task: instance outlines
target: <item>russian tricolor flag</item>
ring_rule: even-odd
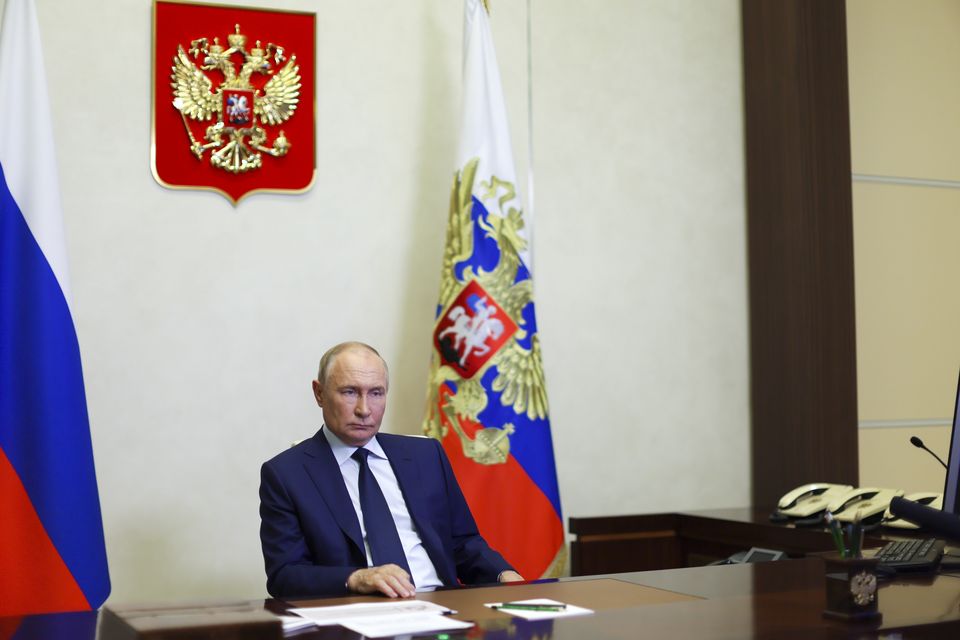
[[[110,586],[78,344],[71,311],[64,238],[48,97],[36,14],[31,0],[7,0],[0,29],[0,616],[97,608],[108,598]]]
[[[465,0],[463,67],[463,114],[437,311],[424,432],[441,440],[482,535],[525,579],[556,576],[563,572],[566,560],[563,523],[534,299],[530,258],[531,226],[518,194],[506,109],[489,21],[481,0]]]

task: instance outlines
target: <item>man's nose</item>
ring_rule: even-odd
[[[360,395],[355,406],[355,411],[356,415],[364,417],[370,414],[368,403],[365,395]]]

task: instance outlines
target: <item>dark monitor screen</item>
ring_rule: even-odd
[[[958,376],[957,396],[955,400],[954,415],[949,452],[948,463],[944,493],[943,511],[960,515],[960,425],[958,421],[960,417],[960,376]]]

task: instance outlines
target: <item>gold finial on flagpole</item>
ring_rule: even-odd
[[[483,5],[489,16],[490,12],[489,0],[482,0]]]

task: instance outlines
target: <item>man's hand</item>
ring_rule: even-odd
[[[396,564],[388,564],[380,566],[359,569],[351,574],[347,581],[348,590],[358,593],[366,594],[380,592],[391,598],[402,597],[412,597],[415,593],[415,588],[411,581],[408,573]]]
[[[509,582],[515,582],[524,581],[524,579],[521,575],[514,571],[510,570],[506,570],[499,575],[498,581],[502,583]]]

